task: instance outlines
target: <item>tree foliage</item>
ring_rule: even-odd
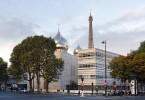
[[[126,80],[127,79],[131,79],[132,77],[130,76],[134,74],[137,77],[135,78],[141,82],[145,83],[145,41],[144,41],[142,42],[141,43],[138,49],[133,51],[129,54],[126,56],[120,56],[116,57],[113,59],[112,60],[110,63],[110,67],[112,71],[111,74],[112,77],[120,79],[122,78]]]
[[[11,64],[9,70],[8,68],[9,74],[13,75],[13,78],[18,82],[21,78],[21,76],[23,73],[20,66],[21,65],[20,62],[20,58],[19,60],[20,56],[20,53],[21,49],[20,45],[17,45],[13,50],[13,54],[12,52],[10,60]]]
[[[145,52],[145,41],[144,41],[140,43],[140,45],[137,50],[132,50],[131,54],[135,55],[141,53],[141,52]]]
[[[143,82],[144,84],[145,80],[145,52],[141,52],[141,53],[136,54],[133,59],[131,65],[131,70],[130,68],[131,74],[135,74],[138,81]]]
[[[129,63],[131,62],[127,62],[126,57],[124,56],[117,56],[119,57],[114,57],[110,63],[110,69],[112,70],[110,74],[111,74],[112,77],[118,79],[122,79],[127,80],[129,77]]]
[[[23,74],[26,73],[28,74],[28,79],[30,87],[30,90],[32,90],[32,81],[36,75],[37,83],[37,90],[39,93],[40,87],[40,80],[41,72],[44,72],[44,68],[49,67],[51,66],[47,66],[45,65],[52,62],[54,63],[58,63],[50,60],[57,60],[56,58],[52,59],[50,58],[54,57],[54,53],[56,49],[56,45],[53,39],[44,37],[45,36],[32,36],[34,37],[29,37],[23,40],[22,42],[15,46],[11,55],[10,62],[11,62],[11,66],[10,71],[14,78],[14,79],[19,80],[20,80]],[[58,73],[52,73],[51,76],[57,76]],[[58,69],[60,68],[58,65],[56,69]],[[45,77],[43,78],[48,78],[49,77]],[[54,70],[50,70],[50,72]],[[46,75],[48,75],[47,73]],[[46,80],[48,79],[44,79]],[[63,67],[63,64],[62,65]]]
[[[0,56],[0,82],[6,82],[8,78],[7,71],[7,62],[3,61],[3,60]]]

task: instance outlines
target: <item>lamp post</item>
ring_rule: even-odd
[[[105,96],[107,96],[106,89],[107,91],[107,87],[106,74],[106,40],[102,41],[102,44],[105,44],[105,85],[106,83],[105,88]]]
[[[81,84],[82,90],[81,97],[84,97],[84,85],[83,80],[84,82],[84,77],[82,75],[81,79],[82,83]]]

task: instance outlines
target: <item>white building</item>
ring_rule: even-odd
[[[78,58],[78,85],[81,85],[82,81],[81,80],[82,76],[84,79],[84,81],[83,81],[85,89],[90,89],[91,91],[92,84],[92,82],[95,88],[97,86],[99,90],[102,89],[104,89],[105,75],[105,51],[100,49],[94,48],[90,48],[92,49],[83,49],[85,50],[80,49],[76,49],[74,53],[75,53],[75,54]],[[111,52],[108,52],[107,50],[106,55],[106,73],[107,79],[106,77],[108,88],[113,88],[113,82],[116,81],[116,85],[118,86],[120,85],[120,81],[112,79],[110,76],[111,69],[110,71],[109,67],[109,63],[112,59],[114,57],[119,55]]]

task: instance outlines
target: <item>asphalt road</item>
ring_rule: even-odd
[[[100,96],[94,96],[84,95],[84,97],[81,97],[77,95],[73,95],[61,94],[36,94],[26,93],[22,93],[10,92],[0,91],[0,100],[107,100],[105,99],[110,100],[145,100],[145,96],[135,96],[137,97],[133,96],[121,96],[123,97],[117,96],[108,97]]]

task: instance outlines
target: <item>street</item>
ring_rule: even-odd
[[[20,93],[12,92],[6,91],[8,92],[2,91],[0,91],[0,100],[107,100],[105,99],[110,100],[145,100],[145,96],[121,96],[123,97],[117,96],[106,97],[102,96],[98,96],[84,95],[84,97],[81,97],[77,95],[60,94],[40,94],[24,93]]]

